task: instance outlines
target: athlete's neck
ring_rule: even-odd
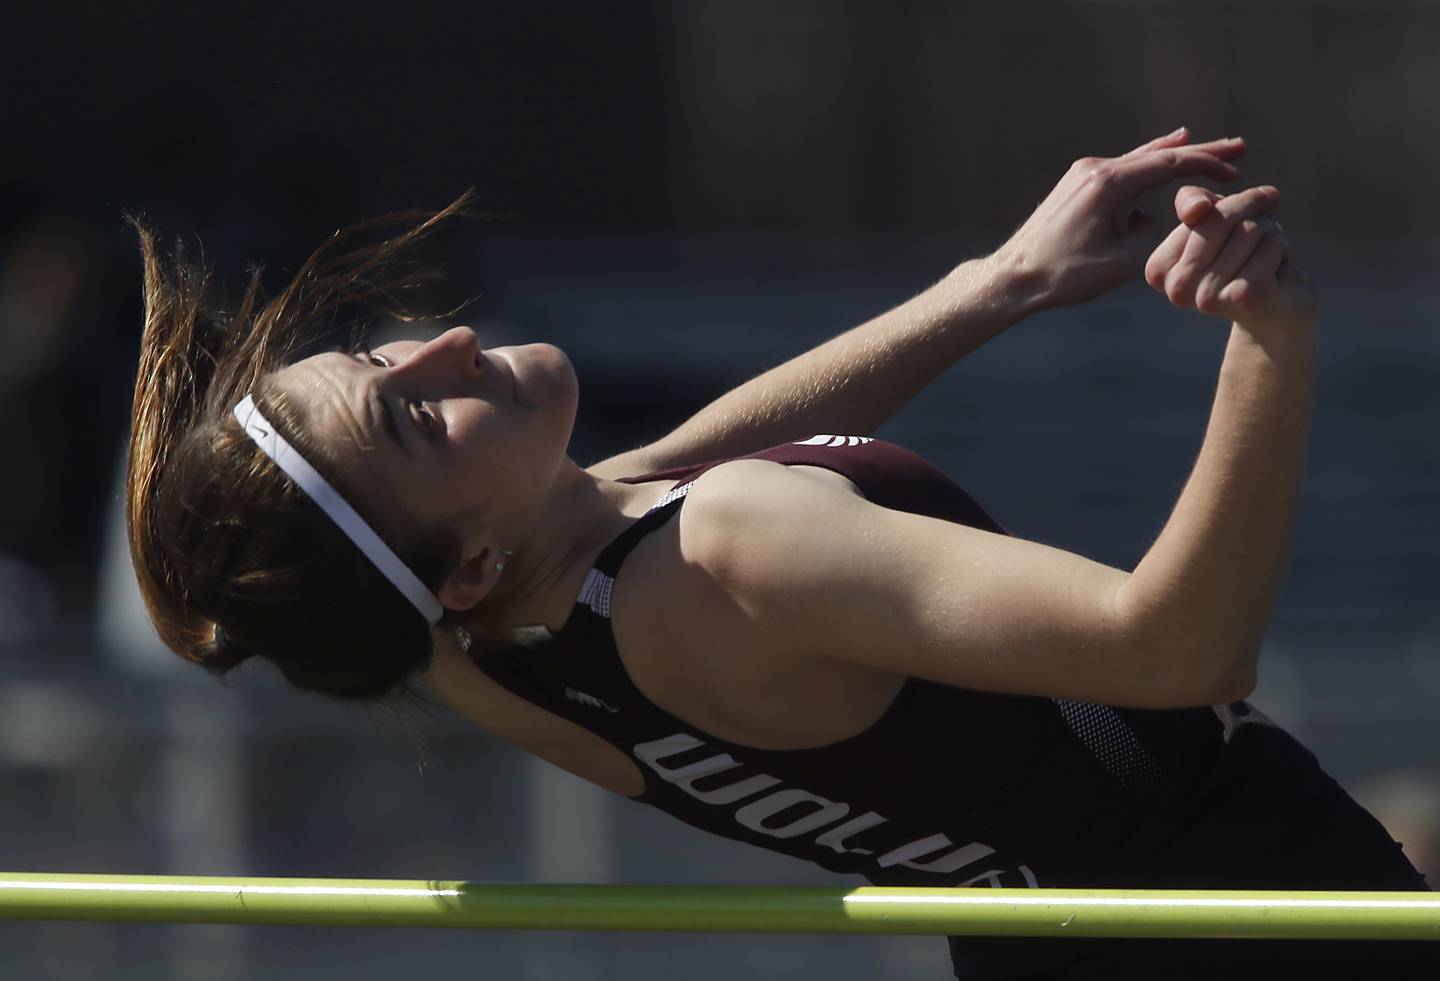
[[[484,603],[483,619],[505,630],[539,624],[556,630],[568,617],[584,578],[599,552],[661,498],[673,480],[660,484],[628,484],[597,477],[580,468],[567,456],[528,534],[517,541],[493,597]]]

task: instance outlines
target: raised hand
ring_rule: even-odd
[[[1279,223],[1272,218],[1281,198],[1278,189],[1268,186],[1254,187],[1226,197],[1200,187],[1186,186],[1177,191],[1174,208],[1181,222],[1150,256],[1145,268],[1146,281],[1176,306],[1224,318],[1255,329],[1313,319],[1317,307],[1316,290],[1311,280],[1290,261],[1290,245]]]
[[[1238,173],[1230,161],[1244,153],[1244,140],[1234,138],[1188,146],[1189,134],[1184,127],[1115,158],[1084,158],[1075,162],[1033,214],[992,257],[1020,274],[1029,285],[1040,307],[1082,303],[1123,283],[1138,271],[1158,238],[1158,222],[1135,207],[1141,195],[1182,177],[1202,176],[1221,181],[1233,180]]]

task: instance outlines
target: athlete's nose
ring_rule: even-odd
[[[488,360],[483,356],[475,332],[468,327],[458,326],[445,331],[423,345],[405,362],[412,374],[466,380],[471,380],[482,376],[490,366]]]
[[[483,367],[485,362],[481,355],[478,339],[474,331],[465,326],[456,326],[442,333],[432,342],[462,367]]]

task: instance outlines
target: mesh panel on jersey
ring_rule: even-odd
[[[588,574],[576,603],[588,605],[596,614],[609,618],[610,612],[611,596],[615,580],[598,569],[592,569]]]
[[[694,482],[692,481],[676,487],[665,494],[650,510],[654,511],[665,506],[671,502],[687,495],[692,487]]]
[[[1158,764],[1139,742],[1131,728],[1111,706],[1063,699],[1053,699],[1067,723],[1094,757],[1127,789],[1142,790],[1157,783],[1163,774]]]

